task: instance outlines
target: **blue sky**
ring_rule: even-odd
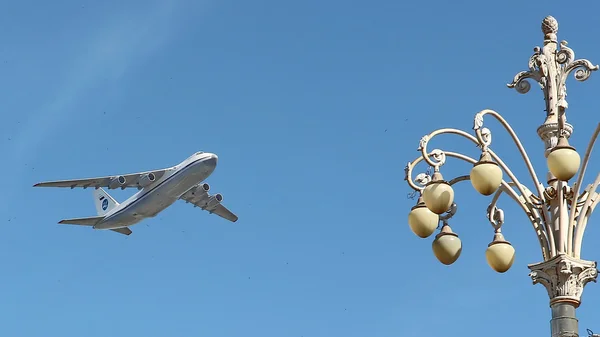
[[[494,233],[484,217],[489,199],[478,195],[467,182],[456,187],[458,212],[451,224],[464,243],[462,256],[451,268],[436,262],[431,250],[431,240],[414,237],[407,224],[407,214],[415,201],[406,198],[410,191],[403,179],[404,164],[415,157],[420,137],[438,127],[471,128],[474,114],[487,107],[502,113],[522,138],[542,181],[546,170],[542,143],[534,132],[544,119],[542,92],[535,89],[523,96],[505,86],[518,71],[525,70],[534,46],[542,44],[541,21],[549,13],[559,20],[559,39],[566,39],[578,56],[600,64],[600,46],[596,42],[600,29],[590,15],[600,10],[600,3],[590,1],[570,11],[559,1],[446,2],[354,1],[126,1],[22,1],[2,2],[0,9],[0,93],[4,114],[0,125],[2,164],[0,262],[3,266],[0,326],[5,336],[136,336],[287,337],[469,335],[503,336],[516,330],[522,335],[548,335],[550,314],[546,291],[541,285],[531,286],[527,264],[541,261],[539,246],[526,218],[510,199],[500,201],[507,217],[503,232],[518,252],[512,270],[498,275],[487,266],[484,252]],[[156,217],[132,227],[132,236],[56,224],[59,219],[96,215],[90,190],[34,189],[30,186],[40,181],[127,173],[172,166],[199,150],[218,153],[219,165],[207,182],[241,218],[234,224],[179,202]],[[571,142],[582,153],[595,126],[600,73],[581,84],[570,78],[568,120],[576,127]],[[494,134],[494,149],[532,189],[525,166],[497,122],[485,121]],[[600,286],[589,284],[578,312],[582,336],[587,328],[598,330]],[[583,258],[600,260],[600,229],[592,219],[583,245]],[[450,136],[430,145],[477,156],[477,149],[466,141]],[[469,165],[451,160],[444,168],[446,178],[469,173]],[[600,165],[594,154],[586,182],[591,183]],[[119,191],[112,194],[121,202],[132,192]]]

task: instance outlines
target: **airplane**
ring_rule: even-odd
[[[212,195],[208,194],[210,187],[207,183],[202,183],[215,169],[218,159],[217,154],[201,152],[195,153],[180,163],[169,168],[130,174],[71,180],[49,181],[35,184],[34,187],[68,187],[72,189],[76,187],[88,188],[93,187],[97,216],[61,220],[58,224],[89,226],[97,230],[109,230],[129,236],[132,232],[129,227],[147,218],[155,217],[159,213],[180,199],[188,203],[233,222],[237,221],[238,217],[221,204],[223,197],[220,193]],[[137,188],[139,191],[122,203],[118,202],[102,188],[114,189]]]

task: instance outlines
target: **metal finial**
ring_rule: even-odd
[[[543,19],[541,27],[543,32],[546,36],[548,38],[552,37],[553,34],[555,39],[558,31],[558,23],[556,19],[552,16],[548,16]]]

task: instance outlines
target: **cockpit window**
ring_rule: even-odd
[[[200,151],[195,154],[197,155],[205,153],[202,151]]]

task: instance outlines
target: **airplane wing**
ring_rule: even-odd
[[[89,187],[97,188],[104,187],[111,189],[122,188],[120,189],[131,188],[136,188],[140,189],[146,185],[161,178],[166,173],[168,169],[162,169],[137,173],[122,175],[117,175],[100,177],[69,180],[48,181],[35,184],[34,187],[68,187],[72,189],[76,187],[88,188]]]
[[[208,195],[209,185],[205,183],[193,188],[179,198],[183,200],[187,203],[192,203],[194,207],[198,207],[211,213],[233,222],[237,222],[238,217],[228,209],[221,203],[223,199],[222,194]]]

